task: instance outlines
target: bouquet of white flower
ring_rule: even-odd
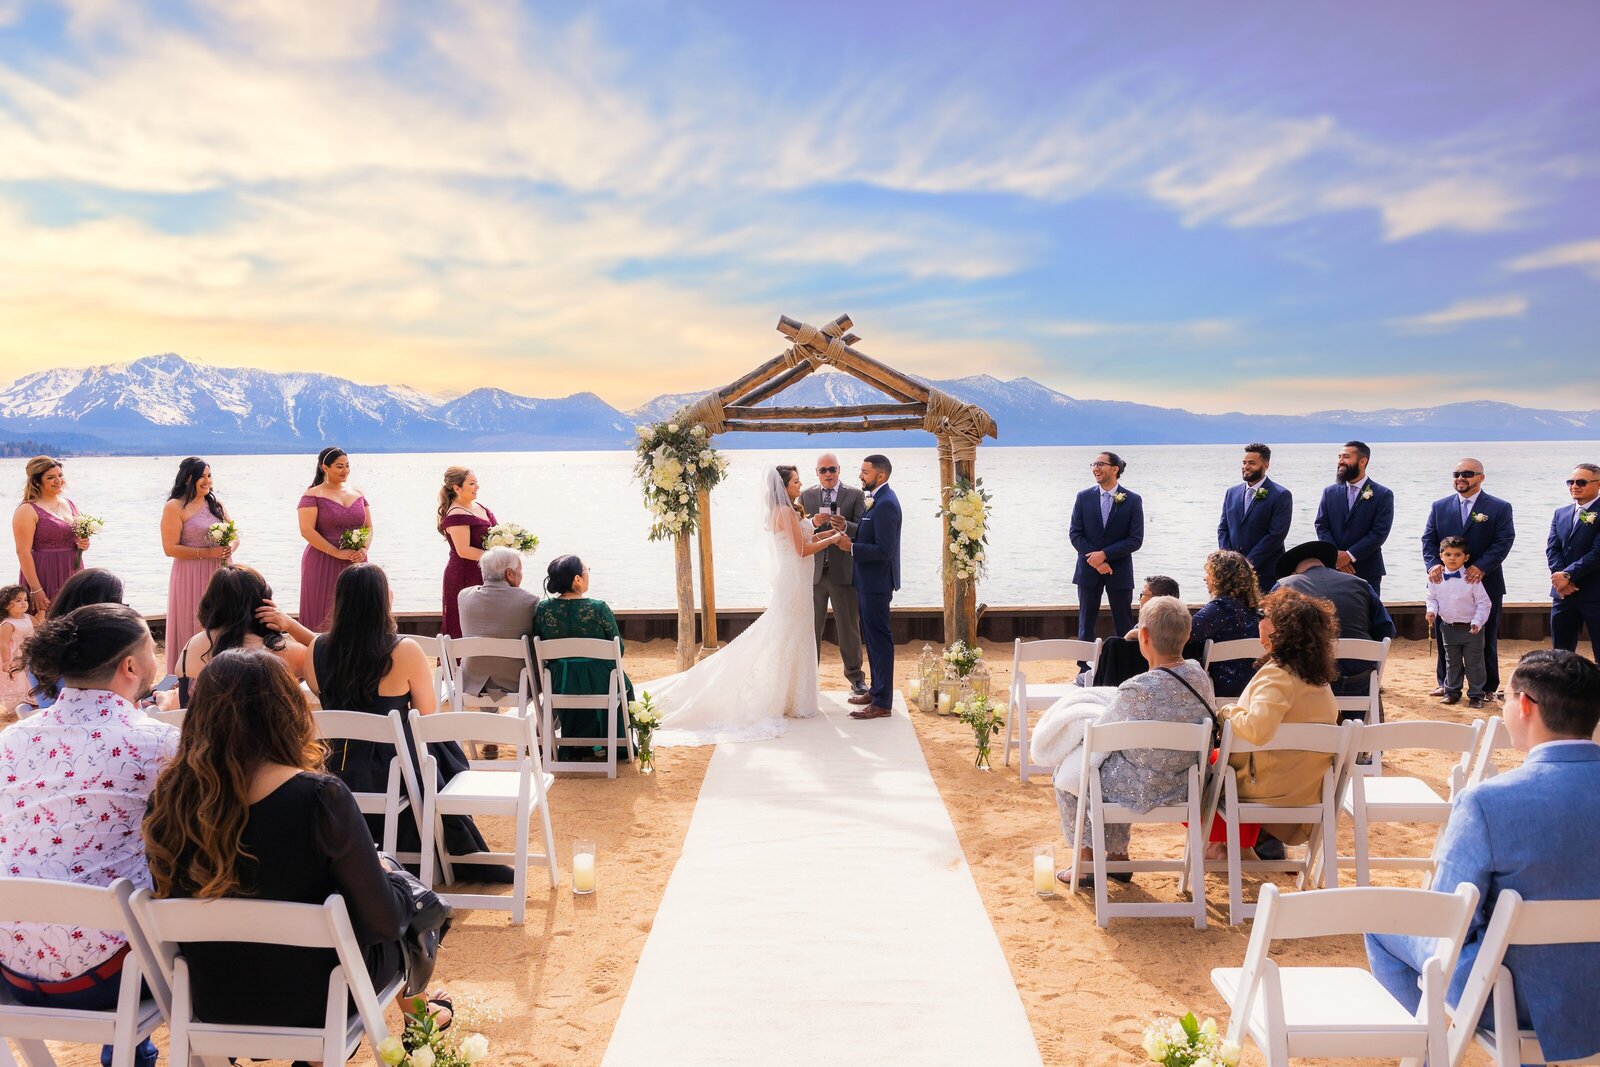
[[[1000,709],[993,705],[987,696],[973,696],[969,700],[958,702],[954,708],[955,714],[973,730],[976,746],[975,767],[982,772],[990,770],[990,749],[992,738],[1000,732]]]
[[[343,550],[364,550],[370,543],[372,535],[371,527],[359,527],[347,530],[341,535],[337,547]]]
[[[660,714],[654,705],[647,691],[640,691],[639,698],[628,704],[628,713],[635,733],[637,757],[641,774],[653,774],[654,764],[652,741],[653,730],[660,724]]]
[[[639,478],[647,507],[653,517],[649,540],[661,540],[695,532],[698,522],[698,491],[711,489],[722,480],[727,468],[727,460],[711,447],[706,429],[698,424],[686,425],[675,421],[637,427],[635,475]]]
[[[470,1067],[483,1061],[488,1056],[489,1042],[480,1032],[461,1035],[459,1029],[442,1030],[436,1025],[424,1000],[419,997],[413,1001],[404,1016],[404,1031],[401,1037],[389,1036],[379,1043],[375,1050],[378,1060],[387,1067]]]
[[[983,488],[981,479],[970,482],[962,479],[951,491],[948,501],[938,513],[943,520],[948,536],[948,549],[953,559],[957,580],[974,581],[982,578],[986,571],[987,526],[991,494]]]
[[[539,543],[539,538],[524,527],[513,523],[500,523],[491,527],[485,535],[484,548],[507,547],[512,548],[525,555],[534,553]]]
[[[1208,1017],[1202,1022],[1191,1011],[1181,1019],[1164,1018],[1152,1020],[1143,1031],[1143,1047],[1150,1061],[1169,1067],[1237,1067],[1241,1052],[1240,1046],[1223,1038],[1215,1020]]]
[[[105,526],[104,520],[96,516],[80,513],[74,517],[71,524],[75,537],[82,539],[90,539]]]
[[[210,524],[207,529],[207,538],[213,545],[226,548],[235,545],[239,539],[237,525],[231,519]]]
[[[945,662],[955,668],[959,677],[967,678],[982,659],[983,655],[981,647],[969,646],[962,640],[956,640],[945,652],[943,658]]]

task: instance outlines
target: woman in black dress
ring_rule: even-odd
[[[382,989],[405,965],[400,943],[407,920],[409,895],[386,875],[349,788],[322,770],[323,749],[299,685],[279,659],[269,652],[235,650],[218,654],[196,681],[176,757],[161,773],[149,803],[143,834],[156,897],[167,898],[248,898],[319,904],[334,892],[342,895],[375,988]],[[194,1009],[199,1018],[213,1023],[321,1027],[326,1010],[327,980],[338,959],[332,950],[227,942],[185,944],[183,951],[192,973]],[[446,1006],[449,999],[437,991],[429,998]]]
[[[433,683],[433,666],[416,639],[400,636],[391,609],[392,596],[385,572],[376,564],[358,562],[341,573],[336,582],[328,631],[313,639],[305,678],[324,708],[387,715],[390,710],[400,710],[419,782],[422,771],[407,719],[410,709],[426,715],[437,711],[437,698]],[[353,740],[336,742],[329,755],[327,769],[356,792],[384,792],[394,746]],[[470,816],[445,816],[442,821],[445,841],[453,855],[490,851]],[[446,742],[428,746],[438,765],[440,787],[470,766],[458,743]],[[500,864],[452,863],[462,880],[512,883],[512,869]],[[415,818],[401,818],[397,843],[399,851],[416,852],[421,846]],[[381,816],[368,817],[375,841],[382,838]]]

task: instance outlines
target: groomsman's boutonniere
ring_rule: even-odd
[[[1579,521],[1587,525],[1595,525],[1597,518],[1597,513],[1592,511],[1583,511],[1579,517]]]
[[[1128,495],[1124,492],[1118,492],[1112,495],[1113,505],[1125,503]]]
[[[866,494],[864,501],[864,510],[869,512],[875,502],[875,498],[870,494]]]
[[[1269,490],[1265,485],[1254,489],[1254,499],[1259,500],[1265,500],[1269,495]]]
[[[1471,516],[1473,522],[1478,523],[1482,523],[1487,521],[1488,517],[1485,513],[1479,512],[1474,512]]]
[[[1360,495],[1360,499],[1365,500],[1371,500],[1374,495],[1372,488],[1370,486],[1365,488],[1363,492]]]

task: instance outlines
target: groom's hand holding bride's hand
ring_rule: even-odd
[[[833,540],[833,546],[847,553],[851,552],[852,543],[847,534],[841,531],[835,534]]]

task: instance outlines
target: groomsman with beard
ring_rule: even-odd
[[[860,616],[851,554],[836,546],[815,554],[813,592],[815,633],[820,658],[823,631],[831,601],[844,673],[855,696],[868,693],[863,667]],[[839,460],[833,453],[825,453],[817,458],[816,468],[818,484],[804,490],[800,497],[802,508],[814,519],[819,535],[831,530],[843,531],[847,537],[855,538],[864,508],[865,495],[861,490],[841,483]],[[829,516],[818,518],[823,510],[828,510]]]
[[[1131,606],[1134,584],[1131,556],[1143,546],[1144,522],[1141,496],[1119,486],[1119,479],[1127,464],[1115,453],[1101,452],[1090,465],[1096,485],[1077,494],[1070,520],[1069,539],[1078,555],[1073,581],[1078,590],[1078,639],[1094,641],[1102,595],[1109,600],[1114,634],[1124,634],[1134,626]]]
[[[1382,547],[1391,530],[1394,513],[1393,491],[1366,477],[1371,449],[1361,441],[1349,441],[1337,456],[1336,483],[1324,489],[1314,524],[1318,539],[1336,546],[1336,569],[1365,580],[1379,593],[1385,570]]]
[[[1236,551],[1246,556],[1256,573],[1260,590],[1265,593],[1275,581],[1278,560],[1283,553],[1292,518],[1293,501],[1291,492],[1271,480],[1267,473],[1270,466],[1271,449],[1261,442],[1245,445],[1241,466],[1242,483],[1226,490],[1218,531],[1218,549]]]
[[[1587,626],[1593,656],[1600,661],[1600,465],[1586,463],[1577,465],[1566,482],[1572,502],[1555,510],[1547,541],[1547,561],[1551,570],[1552,598],[1551,628],[1553,648],[1575,652],[1580,633]]]
[[[1497,651],[1497,638],[1506,586],[1502,566],[1516,539],[1512,504],[1483,491],[1485,472],[1482,462],[1466,457],[1456,464],[1452,474],[1455,493],[1433,502],[1422,537],[1422,554],[1429,582],[1440,583],[1445,570],[1440,555],[1440,543],[1446,536],[1464,536],[1470,561],[1464,579],[1469,583],[1482,583],[1491,603],[1491,613],[1483,629],[1486,672],[1485,691],[1499,697],[1502,686]],[[1435,697],[1447,695],[1442,634],[1436,622],[1435,639],[1437,649]]]

